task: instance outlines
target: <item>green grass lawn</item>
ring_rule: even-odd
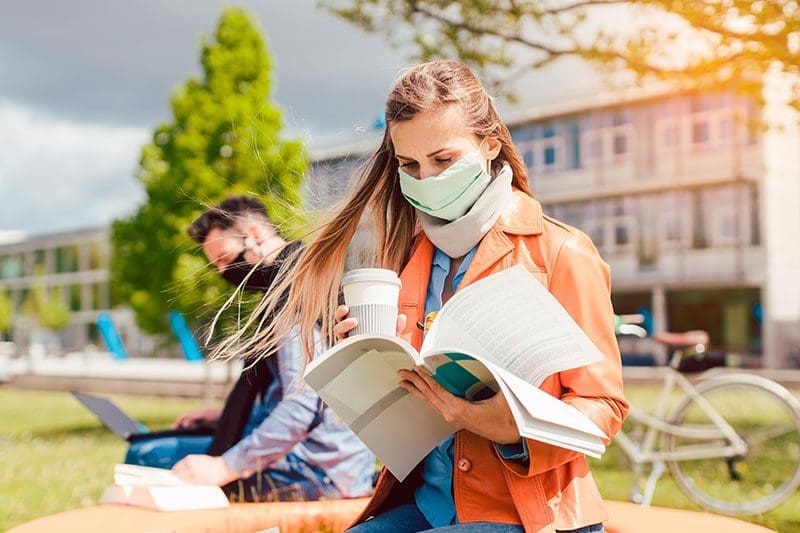
[[[112,465],[123,460],[126,444],[98,424],[96,419],[67,393],[31,391],[0,388],[0,503],[0,531],[36,517],[78,507],[94,504],[105,486],[111,482],[113,474]],[[182,412],[200,405],[199,401],[144,397],[114,396],[114,400],[134,417],[152,428],[165,428]],[[604,496],[609,499],[626,500],[631,486],[632,476],[620,467],[618,451],[612,446],[600,461],[591,461],[593,473]],[[800,494],[795,494],[788,502],[766,514],[748,519],[783,532],[800,531]],[[666,473],[656,490],[655,505],[693,509],[692,505]],[[631,403],[645,408],[655,402],[656,390],[651,387],[629,388],[627,393]]]
[[[102,491],[113,479],[113,464],[123,461],[127,444],[100,425],[96,418],[66,392],[45,392],[0,388],[0,502],[0,531],[36,517],[96,503]],[[178,414],[201,404],[197,401],[146,397],[113,397],[115,401],[135,418],[152,428],[164,428],[169,426]]]

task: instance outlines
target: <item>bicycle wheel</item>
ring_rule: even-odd
[[[701,382],[696,388],[699,394],[721,415],[746,444],[747,450],[742,456],[726,457],[722,453],[717,457],[666,462],[676,482],[694,502],[707,509],[726,514],[760,514],[778,506],[791,495],[800,483],[800,402],[781,385],[762,377],[743,374],[736,374]],[[683,427],[714,431],[715,426],[706,412],[691,397],[686,397],[678,404],[670,417],[671,422]],[[664,450],[670,452],[682,452],[698,446],[718,445],[720,449],[732,443],[717,430],[716,437],[700,441],[696,439],[671,435],[665,435]]]

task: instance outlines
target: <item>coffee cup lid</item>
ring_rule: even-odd
[[[395,284],[401,287],[401,281],[395,272],[389,269],[373,268],[363,268],[349,271],[344,276],[342,280],[342,285],[358,282],[382,282]]]

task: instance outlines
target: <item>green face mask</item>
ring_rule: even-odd
[[[402,193],[412,206],[435,217],[451,221],[463,216],[474,204],[484,191],[491,181],[491,177],[482,164],[478,149],[467,154],[437,176],[433,176],[425,179],[416,179],[405,172],[402,168],[398,168],[400,185]]]

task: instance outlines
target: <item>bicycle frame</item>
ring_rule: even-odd
[[[676,370],[679,356],[674,356],[670,365],[659,369],[663,374],[663,385],[652,416],[632,406],[628,416],[636,424],[648,428],[640,444],[625,432],[620,431],[614,440],[633,463],[637,464],[740,456],[747,454],[748,445],[713,407],[696,390],[693,384]],[[672,423],[664,418],[668,400],[676,386],[683,390],[709,418],[714,426],[709,428],[687,427]],[[718,441],[723,439],[728,443],[723,445],[713,442],[682,446],[672,451],[658,450],[658,437],[662,434],[668,434],[683,438],[701,441]]]

